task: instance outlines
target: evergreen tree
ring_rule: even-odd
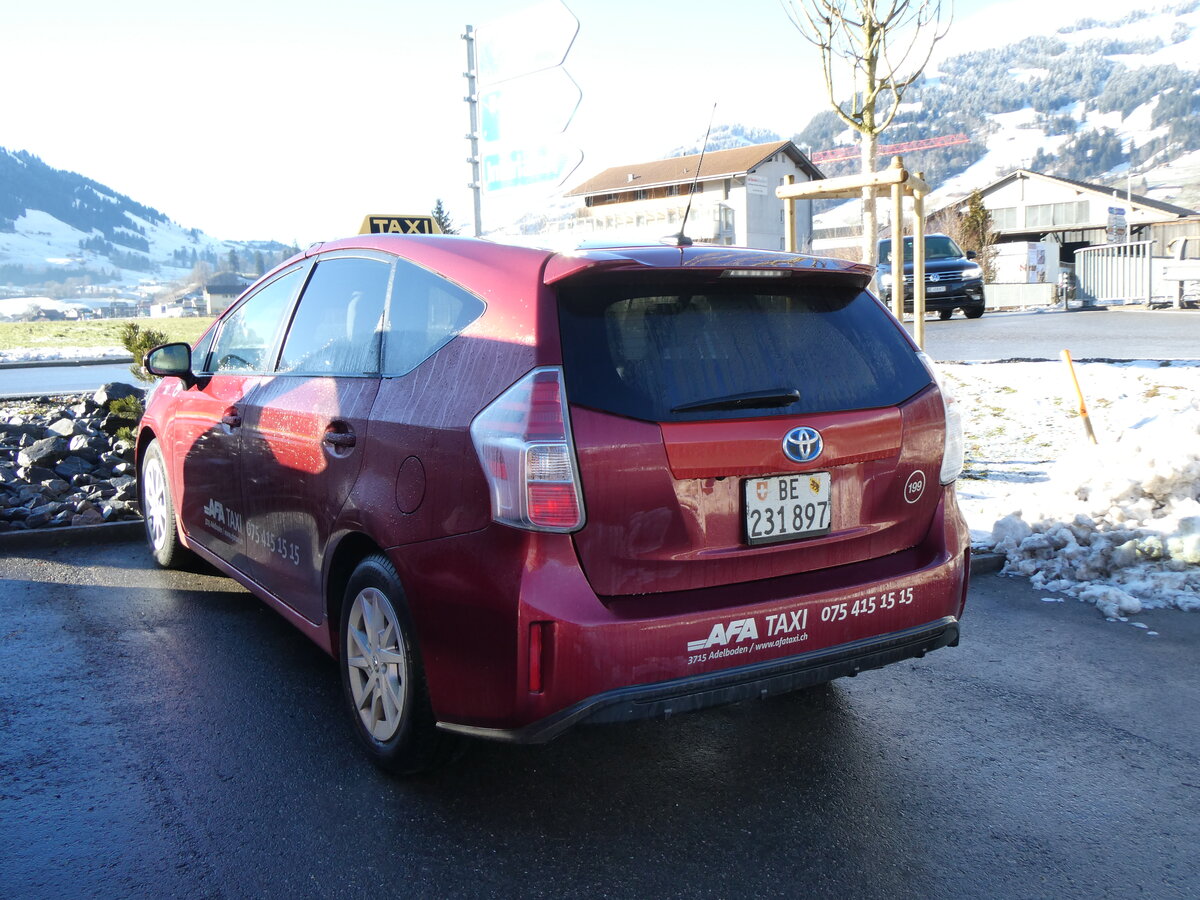
[[[437,198],[435,205],[431,212],[432,217],[444,234],[458,234],[458,228],[454,226],[452,220],[443,205],[441,198]]]
[[[980,265],[983,269],[985,282],[994,281],[994,255],[995,233],[990,212],[984,205],[980,191],[976,189],[969,196],[967,210],[961,217],[959,232],[963,249],[975,251]]]

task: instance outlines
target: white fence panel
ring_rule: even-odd
[[[1078,299],[1085,305],[1139,303],[1149,304],[1152,298],[1152,241],[1138,241],[1077,249],[1075,256],[1075,269],[1078,280]]]
[[[1056,285],[1051,283],[987,283],[985,287],[986,308],[991,309],[1021,309],[1053,306],[1056,301]]]

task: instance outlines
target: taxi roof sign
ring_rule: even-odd
[[[359,232],[361,234],[442,234],[441,229],[436,221],[431,215],[423,214],[386,214],[382,215],[369,215],[365,217]]]

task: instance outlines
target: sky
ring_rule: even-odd
[[[540,0],[361,0],[346,6],[319,0],[208,0],[197,4],[168,0],[57,0],[53,4],[0,0],[0,147],[31,152],[53,167],[78,172],[217,239],[310,243],[355,233],[367,213],[426,213],[440,197],[455,223],[470,231],[473,215],[470,183],[465,25],[486,30],[498,18],[536,6]],[[565,136],[584,156],[568,187],[614,165],[653,159],[702,138],[709,121],[769,128],[788,138],[826,104],[815,50],[800,37],[776,0],[564,0],[581,25],[564,65],[583,95]],[[949,54],[1005,43],[1087,16],[1118,19],[1130,6],[1112,0],[959,0],[950,37],[940,45]]]

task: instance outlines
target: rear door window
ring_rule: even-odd
[[[385,304],[392,268],[389,263],[378,259],[358,257],[331,257],[318,262],[299,303],[281,353],[278,369],[284,373],[326,375],[361,375],[377,373],[379,369],[379,351]]]
[[[403,375],[413,370],[479,317],[485,309],[485,304],[479,297],[445,278],[414,264],[399,259],[389,309],[384,348],[384,374]]]
[[[930,384],[930,377],[891,317],[875,300],[855,286],[818,278],[797,278],[781,288],[738,280],[693,285],[602,282],[561,290],[559,307],[567,390],[573,403],[629,417],[659,422],[741,418],[875,408],[899,404]]]

